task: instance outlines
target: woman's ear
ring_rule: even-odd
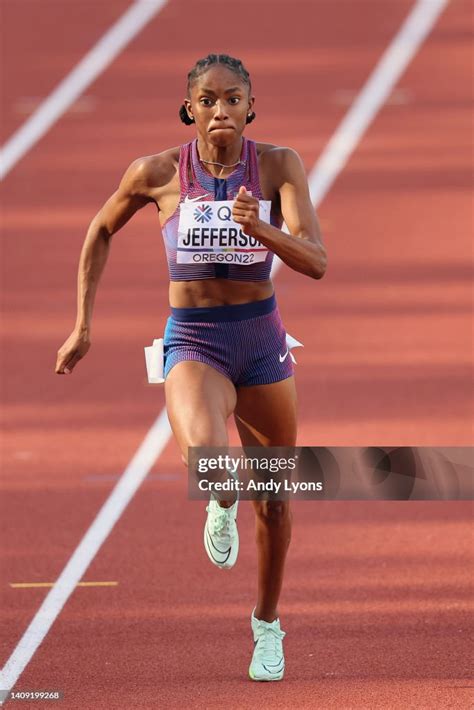
[[[188,99],[184,99],[183,104],[186,110],[188,116],[191,122],[194,122],[194,117],[192,113],[191,105],[191,101]]]
[[[188,114],[184,105],[185,104],[182,104],[179,110],[179,115],[182,122],[186,125],[190,125],[194,123],[194,119],[191,119]]]
[[[255,101],[255,97],[251,96],[250,98],[249,96],[248,110],[247,108],[246,124],[252,123],[251,122],[255,119],[256,115],[253,110],[253,106]]]

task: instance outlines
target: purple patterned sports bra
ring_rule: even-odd
[[[180,191],[180,202],[172,216],[168,218],[162,227],[162,232],[167,256],[170,281],[181,281],[220,278],[243,281],[263,281],[269,278],[274,253],[268,251],[264,260],[243,265],[236,263],[179,263],[178,253],[181,249],[178,244],[178,230],[181,204],[190,200],[198,202],[222,200],[233,200],[242,185],[258,199],[263,201],[258,172],[256,143],[243,137],[241,162],[233,172],[225,179],[217,179],[204,170],[198,158],[197,139],[180,146],[179,165]],[[208,207],[202,205],[202,219],[206,219],[206,210],[212,211],[212,204]],[[272,215],[271,223],[276,224]]]

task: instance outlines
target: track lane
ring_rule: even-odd
[[[116,0],[112,3],[103,2],[97,3],[90,0],[81,3],[75,2],[68,3],[67,7],[56,2],[38,2],[34,0],[2,0],[2,59],[5,66],[11,69],[2,73],[2,120],[0,128],[0,143],[4,143],[53,89],[56,84],[85,53],[126,8],[131,0]],[[73,109],[80,113],[94,110],[92,102],[86,97]],[[95,21],[90,22],[91,13]]]
[[[170,487],[168,489],[171,496],[178,496],[182,498],[183,493],[182,489],[179,484],[174,484],[171,483],[167,484]],[[112,302],[112,306],[108,315],[112,318],[113,306],[119,303],[122,307],[125,299],[118,290],[114,295],[114,300]],[[175,463],[176,473],[179,473],[179,468],[176,468],[176,456],[174,452],[171,454],[166,454],[162,462],[164,466],[167,466],[168,459],[171,467],[173,465],[172,462],[174,459]],[[202,510],[198,515],[196,510],[196,515],[188,521],[193,530],[199,529],[200,524],[199,517],[202,513]],[[109,348],[109,352],[112,356],[112,352],[117,358],[116,350],[117,346],[119,348],[121,347],[121,343],[116,341],[112,342]],[[110,385],[112,380],[114,384],[119,382],[118,378],[114,380],[114,370],[113,357],[111,357],[110,362],[112,363],[111,368],[112,374],[110,375],[109,384]],[[167,692],[163,697],[167,697],[173,699],[173,690],[174,686],[171,682]],[[108,330],[110,327],[110,333],[112,333],[114,325],[113,321],[108,323],[104,323],[104,327]],[[242,579],[242,584],[240,584],[240,580],[238,580],[234,577],[232,581],[235,583],[236,588],[243,585],[247,585]],[[102,371],[99,375],[98,371],[95,375],[95,384],[97,387],[97,383],[100,379],[100,376],[104,377]],[[83,429],[84,433],[89,435],[89,439],[93,431],[93,424],[90,429]],[[105,693],[105,688],[100,688],[97,692],[98,695],[104,697]],[[205,631],[203,627],[208,628],[208,623],[206,619],[206,623],[201,624],[199,628],[203,628],[203,633],[208,633],[208,631]],[[108,676],[109,681],[119,669],[115,668],[111,670],[112,676]],[[172,638],[172,629],[171,634],[167,636],[165,633],[165,638],[169,638],[171,644],[175,642]],[[141,214],[139,219],[143,220],[142,224],[145,224],[145,220],[149,217]],[[79,598],[79,593],[87,590],[78,590],[77,594],[74,595],[73,600]],[[116,693],[113,697],[116,699],[112,702],[119,702],[119,693]],[[97,454],[100,454],[100,444],[96,444],[95,446]],[[128,428],[125,433],[126,433],[126,439],[128,442],[130,435],[130,431]],[[86,599],[82,596],[82,601],[86,603],[86,610],[90,598]],[[239,651],[243,657],[244,655],[244,643]],[[281,294],[280,298],[281,303],[286,297],[279,289]],[[247,515],[247,519],[243,518],[243,525],[245,525],[245,522],[251,522]],[[102,423],[103,414],[98,418],[97,423]],[[123,658],[123,663],[130,663],[130,659],[126,660],[125,655]],[[125,395],[122,400],[122,397],[119,402],[125,402],[127,398]],[[210,585],[210,589],[214,588],[214,584],[213,580],[209,580],[213,583]],[[53,665],[51,668],[54,674],[57,670]],[[244,633],[247,633],[246,624],[241,628],[245,629]],[[132,320],[129,318],[128,322],[132,328]],[[123,418],[124,422],[126,418],[126,413],[125,415],[119,415]],[[66,429],[67,426],[71,426],[66,421],[64,428]],[[77,438],[78,445],[80,445],[80,435]],[[207,576],[208,570],[203,568],[203,572],[206,572],[206,580]],[[194,537],[192,542],[193,546],[194,551],[195,542]],[[89,394],[92,394],[93,391],[91,387],[89,390]],[[176,677],[172,675],[172,679],[176,682]],[[180,534],[181,528],[177,527],[177,530]],[[249,551],[253,550],[250,545],[248,547]],[[121,440],[120,444],[125,446],[128,444],[124,444]],[[59,422],[56,422],[57,423],[52,425],[59,426]],[[311,515],[309,519],[308,517],[308,522],[311,522]],[[31,387],[32,383],[30,382],[27,384]],[[105,634],[104,638],[111,638],[106,635]],[[137,331],[141,326],[134,332],[136,336]],[[127,353],[132,351],[127,348]],[[124,264],[126,262],[122,262],[122,269]],[[106,321],[109,319],[105,318],[102,320]],[[103,432],[104,430],[101,426],[101,432]],[[100,327],[96,326],[98,331],[99,333],[99,328]],[[107,437],[107,432],[105,429],[105,434]],[[44,672],[42,672],[42,677],[44,677]],[[153,558],[151,558],[151,562],[153,563]],[[68,386],[72,383],[68,382]],[[313,439],[310,443],[314,443]],[[300,707],[304,707],[304,705],[300,705]],[[301,702],[304,702],[303,697]],[[127,361],[129,356],[127,354]],[[45,447],[45,452],[46,450],[47,444]],[[150,695],[149,698],[154,696]],[[54,409],[50,410],[54,412]],[[27,468],[24,465],[23,468]],[[94,510],[97,508],[94,506]],[[77,696],[77,702],[79,699]],[[286,707],[283,704],[282,707]],[[189,502],[187,505],[190,506]],[[112,455],[112,460],[114,457]],[[138,520],[140,517],[138,515]],[[135,523],[135,528],[137,525]],[[49,642],[47,640],[45,643]],[[287,142],[290,144],[290,141]],[[67,681],[70,682],[70,679]],[[70,421],[74,421],[73,419]],[[128,528],[128,524],[126,527]],[[75,539],[77,540],[77,536]],[[54,644],[54,640],[52,643]],[[150,224],[151,226],[151,219]],[[148,221],[147,224],[148,227]],[[113,338],[110,339],[113,340]],[[119,456],[116,457],[119,458]],[[102,465],[101,468],[102,471]],[[153,597],[153,591],[152,594]],[[202,692],[201,695],[202,698]],[[111,705],[108,706],[111,707]]]

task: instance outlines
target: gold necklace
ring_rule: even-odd
[[[238,160],[240,161],[237,162],[232,164],[226,165],[219,162],[217,162],[206,160],[199,158],[200,162],[208,164],[216,165],[221,167],[226,168],[234,167],[241,164],[245,166],[245,161]]]

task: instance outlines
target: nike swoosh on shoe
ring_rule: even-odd
[[[224,559],[218,559],[213,552],[209,548],[209,552],[214,560],[216,562],[220,564],[225,563],[228,559],[230,555],[231,551],[231,547],[229,547],[227,551],[222,551],[217,548],[213,543],[208,531],[206,529],[206,534],[207,540],[212,546],[220,555],[224,555]]]
[[[277,673],[281,671],[282,667],[283,665],[284,667],[284,660],[282,657],[278,664],[267,666],[268,665],[262,663],[262,666],[270,673]],[[276,670],[271,670],[274,669]]]
[[[231,550],[231,546],[224,550],[219,549],[213,541],[211,536],[207,527],[206,526],[206,531],[207,537],[212,546],[215,550],[221,554],[225,554]]]

